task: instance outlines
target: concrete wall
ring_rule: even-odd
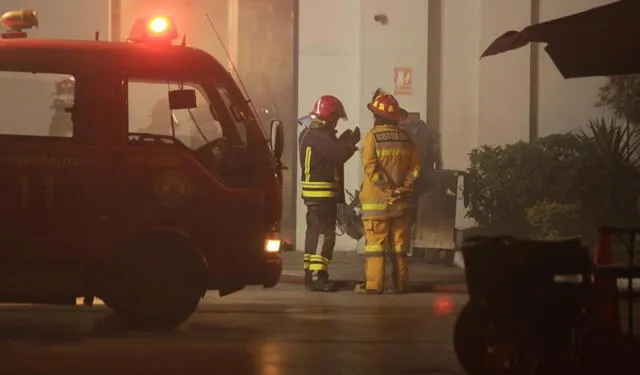
[[[530,48],[523,48],[493,59],[484,59],[480,61],[479,82],[479,119],[478,144],[502,144],[509,143],[519,140],[527,140],[529,135],[530,81],[529,77],[530,61]],[[490,44],[498,36],[508,30],[518,30],[530,23],[531,17],[529,1],[493,0],[479,2],[479,35],[480,49]]]
[[[274,118],[282,121],[285,136],[284,149],[282,160],[285,165],[292,166],[283,172],[283,191],[284,199],[281,231],[285,240],[291,242],[295,236],[296,224],[297,170],[297,114],[296,57],[297,46],[295,41],[297,1],[293,0],[232,0],[231,3],[238,2],[238,56],[236,60],[245,85],[268,134],[269,124]]]
[[[300,65],[299,114],[305,113],[319,94],[332,93],[344,99],[351,119],[348,125],[360,125],[363,130],[368,130],[371,118],[364,106],[377,85],[393,90],[393,66],[409,65],[414,68],[414,93],[411,97],[397,96],[401,103],[411,111],[416,111],[441,133],[443,168],[463,170],[468,166],[468,152],[483,144],[499,145],[529,139],[531,129],[539,136],[576,129],[584,125],[590,118],[607,115],[606,110],[594,108],[598,87],[604,82],[604,78],[563,79],[541,45],[535,49],[528,47],[480,60],[481,53],[497,37],[508,30],[519,30],[538,20],[542,22],[608,3],[614,0],[535,0],[523,1],[501,0],[406,0],[393,2],[378,0],[326,1],[300,0]],[[359,162],[351,160],[347,166],[347,189],[358,188],[361,176]],[[298,249],[302,246],[304,230],[304,205],[298,200]],[[464,218],[464,208],[459,203],[457,227],[465,227],[473,224]],[[335,250],[349,250],[356,246],[352,241],[341,237]],[[386,14],[389,20],[386,26],[373,21],[373,14]],[[335,10],[330,13],[323,12],[327,7]],[[357,94],[352,91],[357,85],[360,89]]]
[[[359,126],[364,133],[372,127],[372,118],[366,106],[376,88],[381,87],[390,92],[394,91],[394,67],[407,67],[412,69],[412,94],[396,96],[402,105],[409,111],[420,112],[425,119],[426,108],[427,0],[402,0],[402,6],[383,0],[353,0],[349,1],[329,0],[320,2],[313,0],[300,0],[299,57],[299,89],[298,93],[299,115],[307,114],[317,97],[324,94],[331,94],[340,98],[345,104],[350,120],[338,126],[340,132],[348,127]],[[362,177],[360,155],[356,154],[345,166],[345,185],[347,190],[359,189]],[[297,214],[298,221],[297,234],[297,249],[303,248],[305,211],[302,200],[298,197]],[[355,250],[356,242],[345,235],[337,238],[336,250]],[[373,19],[375,14],[386,14],[389,24],[383,25]],[[325,9],[335,9],[327,13]],[[298,160],[295,168],[300,168]]]
[[[298,113],[300,117],[309,112],[315,100],[323,94],[333,94],[343,101],[350,120],[339,125],[339,131],[362,124],[360,116],[360,69],[361,65],[360,52],[360,0],[345,1],[341,0],[299,0],[299,26],[298,95]],[[347,164],[345,170],[346,188],[352,190],[359,185],[360,177],[358,157],[354,156]],[[304,240],[306,209],[298,193],[296,243],[298,250],[303,248]],[[336,245],[337,249],[355,249],[355,244],[346,237],[339,237]],[[300,168],[298,157],[293,168]],[[332,8],[332,12],[325,11]]]
[[[441,133],[443,168],[458,170],[464,169],[468,161],[467,152],[478,145],[479,123],[480,67],[478,61],[480,55],[479,24],[480,0],[454,1],[437,0],[429,2],[433,28],[430,28],[430,50],[433,52],[429,54],[430,82],[439,82],[438,87],[431,91],[429,98],[428,120],[432,122],[436,121]]]
[[[431,33],[441,45],[441,55],[429,59],[437,59],[442,68],[429,77],[430,82],[439,81],[439,90],[432,93],[439,98],[430,97],[429,112],[438,112],[440,116],[430,115],[434,121],[438,121],[442,134],[444,168],[463,169],[468,165],[468,151],[482,144],[502,144],[528,139],[530,116],[537,120],[539,137],[575,129],[585,124],[588,119],[607,114],[605,110],[594,107],[598,87],[604,82],[604,78],[585,78],[566,80],[561,76],[542,47],[538,45],[538,71],[537,82],[530,81],[531,51],[529,47],[479,60],[480,53],[496,38],[507,30],[519,30],[529,25],[535,16],[531,11],[531,1],[486,0],[452,1],[430,0],[430,6],[441,13],[441,26]],[[612,0],[567,0],[563,1],[539,0],[539,21],[543,22],[612,2]],[[536,99],[530,96],[532,83],[538,85]],[[532,99],[536,104],[535,113],[530,113]]]
[[[370,100],[376,88],[381,87],[393,94],[395,86],[394,75],[394,68],[411,68],[411,76],[412,94],[399,93],[395,95],[402,107],[411,112],[420,112],[422,120],[426,118],[427,56],[428,0],[404,0],[400,2],[391,2],[384,0],[367,0],[361,2],[360,56],[362,61],[360,75],[360,105],[361,127],[363,131],[372,129],[372,117],[365,105]],[[387,15],[388,21],[386,25],[376,22],[373,17],[378,14]]]
[[[549,57],[542,49],[545,46],[537,46],[541,51],[539,55],[539,94],[538,113],[539,135],[545,136],[553,133],[572,130],[585,125],[588,119],[611,115],[606,109],[594,107],[597,97],[597,90],[607,79],[602,77],[592,77],[566,80],[562,77]],[[610,3],[616,0],[540,0],[540,18],[542,22],[587,10],[594,7]]]
[[[94,39],[95,33],[98,29],[103,38],[107,39],[109,17],[108,12],[108,0],[58,0],[54,1],[48,0],[0,0],[0,14],[10,10],[29,9],[37,10],[40,25],[39,29],[28,31],[31,37],[61,38],[74,39]]]

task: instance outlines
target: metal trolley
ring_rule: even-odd
[[[620,374],[621,354],[616,334],[609,330],[598,308],[601,301],[598,291],[592,282],[593,269],[588,250],[579,239],[560,241],[542,241],[520,240],[509,237],[477,237],[468,239],[462,246],[469,293],[469,300],[457,319],[454,335],[454,347],[460,363],[469,375],[518,374]]]

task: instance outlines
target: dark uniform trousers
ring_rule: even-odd
[[[310,290],[323,291],[336,291],[335,285],[329,281],[328,270],[336,239],[337,204],[344,202],[344,163],[355,153],[355,147],[346,140],[341,140],[335,136],[335,129],[323,127],[306,127],[301,133],[299,139],[299,147],[302,176],[301,184],[302,192],[302,197],[307,207],[304,265],[305,275],[305,284]]]
[[[335,201],[329,200],[325,202],[319,202],[307,203],[305,247],[304,262],[304,270],[313,272],[314,274],[321,273],[326,273],[333,254],[336,238],[337,205]]]

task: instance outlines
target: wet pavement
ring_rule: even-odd
[[[431,265],[420,259],[409,258],[410,266],[409,271],[412,289],[417,292],[443,292],[466,293],[466,283],[463,269],[453,266]],[[341,281],[344,288],[348,289],[363,279],[364,271],[364,256],[353,252],[335,252],[329,270],[332,278]],[[283,253],[285,267],[281,281],[288,283],[302,283],[303,269],[302,271],[303,256],[301,252]],[[390,282],[390,268],[387,266],[387,281]]]
[[[227,374],[232,375],[255,374],[274,375],[297,374],[348,375],[405,374],[463,374],[452,348],[452,333],[456,315],[466,301],[466,295],[461,293],[461,271],[457,268],[432,266],[417,262],[411,266],[415,293],[403,295],[357,295],[348,290],[330,294],[306,292],[302,287],[296,254],[285,254],[285,270],[282,282],[275,289],[249,288],[221,299],[212,292],[203,300],[198,311],[191,319],[174,331],[149,333],[125,330],[104,306],[66,308],[37,306],[0,305],[0,375],[53,374],[183,374]],[[361,257],[354,254],[341,255],[334,260],[331,276],[341,280],[345,290],[361,278]]]

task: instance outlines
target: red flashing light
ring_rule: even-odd
[[[178,37],[177,29],[172,19],[164,16],[155,16],[137,19],[131,30],[128,40],[135,43],[158,43],[169,44]]]
[[[169,28],[170,24],[170,20],[169,20],[165,17],[153,17],[149,22],[148,27],[152,32],[157,34],[165,32]]]

